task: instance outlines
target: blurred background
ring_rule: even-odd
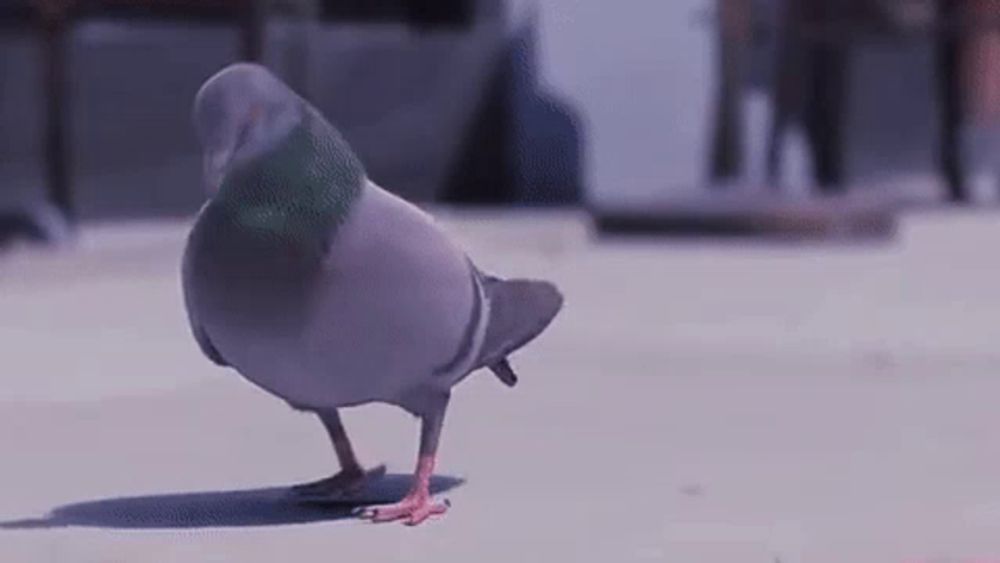
[[[1000,0],[0,0],[0,256],[0,555],[6,560],[156,561],[314,559],[343,553],[368,560],[737,561],[1000,562],[1000,424],[997,335],[1000,168]],[[177,276],[185,235],[205,196],[189,113],[196,90],[215,71],[237,60],[261,61],[326,114],[359,152],[375,182],[431,210],[487,271],[555,280],[567,296],[566,311],[538,343],[515,358],[523,384],[509,394],[489,378],[470,378],[456,394],[443,437],[441,472],[469,479],[450,493],[456,505],[447,517],[414,534],[338,520],[344,514],[291,506],[274,496],[275,486],[321,476],[334,462],[319,426],[231,375],[218,376],[189,336]],[[347,416],[358,449],[404,474],[410,468],[416,426],[398,411],[369,406]]]
[[[814,195],[862,194],[897,203],[983,203],[996,199],[993,122],[1000,111],[1000,76],[994,78],[995,10],[991,1],[871,0],[786,2],[781,0],[632,0],[626,9],[607,9],[603,2],[519,0],[262,0],[258,3],[230,0],[6,0],[0,5],[2,81],[0,91],[2,208],[13,209],[47,201],[74,221],[190,215],[202,201],[189,115],[191,99],[204,78],[227,63],[240,59],[264,62],[332,118],[362,154],[376,179],[412,200],[460,204],[588,206],[599,215],[686,201],[695,216],[738,199],[738,207]]]

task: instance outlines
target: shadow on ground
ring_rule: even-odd
[[[288,487],[277,487],[243,490],[168,494],[104,499],[71,504],[55,508],[44,518],[0,522],[0,529],[12,530],[57,528],[70,526],[124,529],[185,529],[233,527],[269,526],[339,520],[351,517],[358,507],[373,504],[393,502],[404,497],[412,481],[412,475],[391,474],[370,485],[363,491],[350,499],[325,502],[302,502],[290,497]],[[462,485],[465,480],[448,476],[435,476],[431,482],[431,494],[441,494]]]

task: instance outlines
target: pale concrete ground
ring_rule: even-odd
[[[444,219],[487,269],[554,278],[568,295],[566,311],[547,335],[515,358],[523,383],[510,391],[488,376],[473,377],[458,389],[445,428],[440,472],[468,479],[447,494],[455,506],[447,517],[417,529],[329,519],[338,514],[283,506],[267,488],[322,476],[335,464],[319,425],[201,358],[186,329],[176,273],[185,229],[183,223],[88,228],[75,251],[20,251],[0,258],[0,521],[0,561],[500,561],[878,562],[1000,558],[1000,351],[997,347],[1000,221],[993,215],[929,214],[906,219],[899,239],[881,246],[795,246],[714,242],[592,241],[581,218],[570,214],[474,215],[450,213]],[[376,405],[347,412],[349,430],[367,460],[389,462],[391,471],[406,472],[412,467],[418,425],[402,412]],[[193,492],[207,495],[123,501],[112,498]],[[94,505],[48,512],[73,503],[105,500]]]

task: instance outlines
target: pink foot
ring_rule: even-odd
[[[413,487],[407,495],[398,503],[367,508],[361,512],[360,517],[377,523],[393,521],[404,519],[407,525],[414,526],[426,521],[430,516],[444,514],[450,506],[449,501],[437,502],[430,496],[429,485],[435,462],[435,458],[431,453],[420,457],[415,471]]]
[[[361,513],[361,518],[371,520],[377,523],[387,522],[405,519],[405,525],[416,526],[426,521],[429,517],[444,514],[450,506],[449,501],[437,502],[426,493],[412,493],[397,503],[368,508]]]

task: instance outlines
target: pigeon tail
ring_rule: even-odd
[[[542,281],[517,279],[507,280],[484,275],[481,279],[490,307],[490,315],[476,368],[488,367],[505,385],[514,386],[518,378],[507,360],[507,356],[527,344],[543,332],[553,320],[563,305],[563,296],[553,283]]]

